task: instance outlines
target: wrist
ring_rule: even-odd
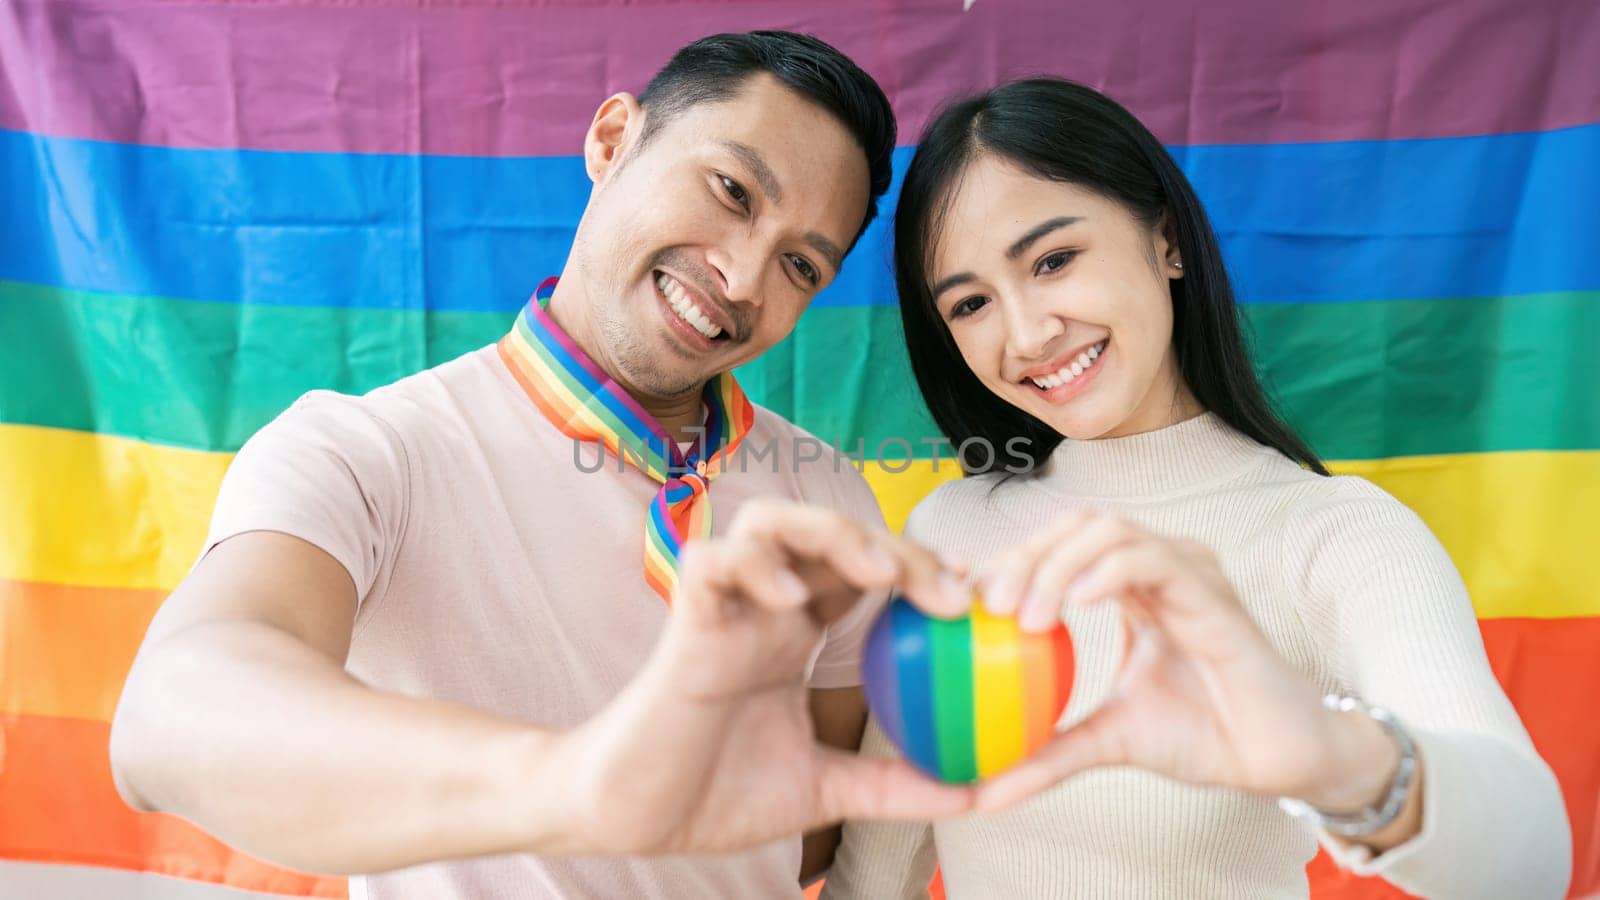
[[[1358,710],[1324,710],[1329,751],[1322,775],[1293,796],[1319,810],[1332,814],[1353,814],[1382,802],[1398,774],[1402,754],[1395,740],[1369,715]]]
[[[1324,738],[1330,762],[1319,768],[1329,774],[1304,792],[1278,798],[1283,811],[1328,833],[1343,843],[1358,842],[1380,852],[1409,840],[1421,829],[1422,764],[1410,735],[1389,711],[1348,696],[1330,695],[1324,698],[1324,708],[1341,713],[1358,712],[1372,721],[1390,742],[1399,761],[1393,762],[1365,728],[1343,716],[1323,719],[1327,726]],[[1370,785],[1388,778],[1380,799],[1372,799]]]
[[[498,758],[492,769],[498,773],[494,791],[510,851],[550,855],[578,854],[594,849],[583,845],[583,829],[575,827],[579,820],[571,760],[578,758],[579,730],[553,731],[530,727],[514,736],[495,752]]]

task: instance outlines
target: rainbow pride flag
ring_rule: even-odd
[[[34,898],[344,896],[344,880],[288,872],[247,857],[170,816],[133,814],[114,794],[107,761],[108,723],[133,654],[156,607],[194,561],[222,473],[242,441],[305,390],[364,391],[498,339],[538,281],[559,268],[586,195],[579,142],[596,104],[611,91],[638,90],[675,48],[704,33],[769,26],[813,31],[852,55],[887,88],[909,142],[943,98],[1017,75],[1049,71],[1096,85],[1131,107],[1171,146],[1210,209],[1249,319],[1262,372],[1292,421],[1337,469],[1369,477],[1420,512],[1448,548],[1471,590],[1493,666],[1562,783],[1575,832],[1574,894],[1600,892],[1600,551],[1600,75],[1600,5],[1581,0],[1391,0],[1383,4],[1146,0],[860,0],[463,2],[0,0],[0,895]],[[932,486],[958,473],[919,439],[936,435],[907,370],[881,217],[788,342],[738,374],[753,399],[876,461],[865,471],[895,525]],[[1346,877],[1320,859],[1310,870],[1317,898],[1393,896],[1390,888]]]

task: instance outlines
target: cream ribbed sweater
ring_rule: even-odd
[[[1446,553],[1418,517],[1375,485],[1356,477],[1318,477],[1207,414],[1156,432],[1105,441],[1065,442],[1034,475],[972,477],[944,485],[913,511],[907,535],[979,566],[997,550],[1034,533],[1066,509],[1085,507],[1115,513],[1160,533],[1196,538],[1214,548],[1242,600],[1276,649],[1324,691],[1350,692],[1393,710],[1414,735],[1425,766],[1423,830],[1415,839],[1374,859],[1363,849],[1343,848],[1281,813],[1273,799],[1225,789],[1192,787],[1127,767],[1086,772],[1003,814],[923,824],[849,824],[823,897],[875,900],[922,896],[937,862],[951,899],[1303,897],[1309,892],[1304,868],[1322,842],[1341,864],[1425,896],[1536,899],[1562,896],[1570,876],[1570,830],[1557,784],[1492,675],[1466,590]],[[1066,614],[1078,651],[1078,681],[1062,722],[1077,722],[1108,693],[1120,654],[1118,612],[1111,606]],[[876,725],[868,730],[866,753],[893,753]]]

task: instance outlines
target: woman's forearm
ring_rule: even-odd
[[[1352,814],[1381,803],[1398,775],[1401,757],[1398,745],[1373,718],[1359,711],[1339,712],[1329,711],[1330,761],[1325,778],[1298,797],[1318,809],[1331,813]],[[1419,833],[1422,823],[1422,796],[1426,778],[1424,761],[1418,758],[1404,804],[1391,822],[1381,830],[1358,840],[1329,835],[1339,843],[1351,846],[1362,845],[1377,853],[1403,844]]]
[[[1338,848],[1337,860],[1360,874],[1379,875],[1399,887],[1419,896],[1563,898],[1571,876],[1572,855],[1571,834],[1560,789],[1549,767],[1534,754],[1499,736],[1461,732],[1445,733],[1413,731],[1420,766],[1416,783],[1418,824],[1415,833],[1369,858],[1361,846]]]

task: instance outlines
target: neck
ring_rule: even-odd
[[[681,398],[661,399],[644,397],[630,389],[630,394],[651,414],[673,440],[679,443],[695,440],[700,437],[705,420],[700,390]]]
[[[702,398],[705,382],[698,384],[690,391],[673,395],[661,395],[642,389],[627,377],[618,363],[607,350],[606,343],[598,339],[590,312],[592,308],[580,279],[563,276],[556,286],[545,311],[577,346],[608,376],[656,420],[673,441],[682,442],[696,439],[703,423]]]
[[[1116,438],[1156,431],[1193,418],[1206,411],[1177,371],[1175,361],[1169,357],[1160,374],[1140,405],[1129,418],[1098,438]]]
[[[1063,440],[1040,469],[1041,483],[1070,495],[1110,498],[1169,497],[1202,490],[1232,477],[1276,452],[1259,444],[1209,412],[1161,428],[1122,437],[1087,440]]]

